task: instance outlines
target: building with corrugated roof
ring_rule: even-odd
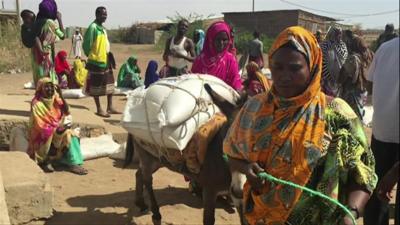
[[[291,26],[301,26],[309,30],[314,33],[318,30],[322,30],[322,33],[326,33],[329,27],[333,24],[337,24],[338,20],[330,17],[319,15],[302,10],[296,9],[298,10],[282,10],[266,11],[244,12],[223,12],[224,20],[239,31],[247,31],[252,32],[256,30],[265,35],[271,37],[275,37],[284,29]],[[351,29],[352,26],[340,24],[344,29]]]

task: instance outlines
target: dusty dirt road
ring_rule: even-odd
[[[151,214],[141,214],[138,209],[134,204],[135,191],[134,190],[134,173],[137,167],[134,165],[125,169],[121,168],[122,163],[108,158],[85,161],[85,167],[89,170],[89,174],[85,176],[79,176],[64,172],[56,172],[49,175],[51,183],[54,189],[54,215],[48,221],[38,221],[33,225],[131,225],[151,224]],[[163,217],[163,224],[173,225],[174,224],[202,224],[202,206],[201,199],[190,194],[187,189],[187,184],[184,180],[183,176],[172,172],[166,169],[161,169],[155,173],[153,183],[156,197],[160,206],[160,210]],[[216,213],[216,224],[239,224],[238,216],[233,209],[225,202],[219,201]]]

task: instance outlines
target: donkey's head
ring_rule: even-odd
[[[213,90],[210,85],[206,83],[205,85],[204,83],[204,87],[207,92],[211,97],[215,105],[217,105],[220,109],[225,115],[228,119],[228,121],[233,121],[239,111],[246,101],[248,96],[246,92],[242,92],[240,95],[239,99],[237,100],[235,104],[233,104],[228,101]]]

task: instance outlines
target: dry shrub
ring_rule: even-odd
[[[0,72],[7,72],[11,70],[16,70],[27,71],[31,70],[31,66],[30,51],[28,48],[24,47],[21,41],[20,32],[20,27],[16,23],[12,21],[0,23]]]

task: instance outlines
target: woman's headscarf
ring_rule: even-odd
[[[197,54],[198,56],[201,52],[202,51],[205,39],[205,32],[201,29],[196,29],[195,32],[199,35],[199,39],[197,43],[195,43],[196,56]]]
[[[55,70],[58,75],[63,74],[64,74],[65,70],[70,71],[70,67],[68,63],[66,58],[67,56],[67,52],[63,50],[62,50],[58,52],[55,58]]]
[[[135,88],[143,84],[139,75],[141,71],[137,65],[133,63],[137,61],[137,57],[135,55],[131,55],[127,60],[121,67],[119,71],[117,82],[117,86],[120,87],[130,87],[133,85]],[[131,80],[127,82],[126,79],[127,75],[131,75]]]
[[[81,60],[82,59],[75,59],[73,63],[73,68],[75,76],[76,83],[77,83],[79,87],[83,87],[87,77],[88,72]]]
[[[133,62],[137,61],[137,56],[135,55],[133,55],[129,57],[127,61],[128,65],[131,67],[137,66],[133,64],[135,63]]]
[[[35,95],[31,103],[31,113],[29,125],[29,144],[27,153],[33,158],[40,162],[44,160],[50,147],[52,137],[54,133],[58,127],[60,122],[62,118],[62,112],[61,108],[64,103],[55,90],[54,95],[49,98],[45,98],[43,95],[43,89],[46,84],[50,83],[54,85],[49,77],[46,77],[39,80],[37,84]]]
[[[145,79],[144,82],[145,88],[149,87],[150,85],[158,80],[159,80],[159,75],[157,73],[158,64],[157,63],[155,60],[150,60],[148,64],[145,75]]]
[[[50,19],[55,20],[57,17],[57,11],[58,11],[56,2],[54,1],[56,0],[43,0],[39,5],[39,11],[37,15],[37,19]]]
[[[308,183],[314,167],[324,151],[322,146],[325,126],[324,113],[326,101],[325,96],[321,91],[320,83],[322,64],[322,54],[316,39],[312,33],[301,27],[295,26],[286,29],[279,34],[269,52],[269,65],[274,54],[282,47],[289,44],[305,56],[310,70],[311,82],[305,91],[301,94],[292,98],[283,98],[275,90],[272,83],[272,90],[265,95],[257,95],[250,99],[242,109],[232,125],[224,141],[224,152],[233,158],[241,159],[250,162],[257,162],[265,171],[273,176],[304,186]],[[244,201],[246,210],[244,214],[249,224],[254,224],[260,220],[264,220],[268,225],[275,224],[284,224],[298,201],[302,193],[299,189],[295,189],[282,185],[271,185],[268,181],[258,193],[254,193],[247,182],[244,187]]]
[[[135,55],[131,55],[127,60],[121,67],[119,74],[119,78],[120,76],[124,78],[127,74],[135,75],[136,74],[141,72],[139,71],[138,70],[138,65],[133,63],[137,61],[137,56]]]
[[[323,53],[323,72],[322,76],[323,82],[323,90],[326,94],[334,97],[338,94],[339,90],[338,84],[337,84],[340,71],[347,58],[348,54],[347,48],[345,43],[341,40],[337,40],[337,35],[343,30],[337,26],[332,26],[329,30],[326,36],[325,41],[321,44],[321,48]]]
[[[235,89],[239,91],[242,87],[239,72],[238,65],[235,56],[229,52],[229,49],[232,45],[232,41],[231,30],[228,24],[222,21],[219,21],[214,23],[208,28],[203,47],[201,54],[197,57],[193,63],[192,70],[193,73],[209,74],[217,77],[224,81],[229,85]],[[222,52],[218,53],[214,45],[214,41],[217,36],[219,32],[225,32],[229,38],[229,42],[225,48]]]
[[[249,81],[250,82],[254,80],[256,80],[261,83],[262,87],[263,87],[264,91],[269,91],[271,87],[270,88],[270,83],[267,78],[260,70],[258,64],[252,61],[250,61],[246,66],[247,76],[248,76],[247,78]],[[248,84],[251,85],[251,83]]]

